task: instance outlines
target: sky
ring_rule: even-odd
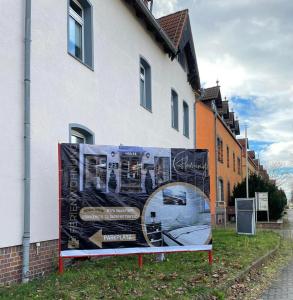
[[[272,178],[276,178],[278,184],[286,191],[288,198],[293,188],[293,17],[293,0],[171,0],[154,0],[154,16],[159,17],[188,7],[189,12],[202,87],[208,87],[216,85],[216,79],[220,81],[222,96],[226,96],[241,125],[241,135],[244,135],[244,124],[248,124],[248,135],[250,148],[256,151]]]

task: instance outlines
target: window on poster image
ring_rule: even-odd
[[[85,0],[69,0],[68,26],[68,52],[73,56],[88,66],[92,68],[93,67],[92,48],[92,10],[89,1]]]

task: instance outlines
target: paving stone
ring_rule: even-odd
[[[274,280],[269,288],[264,293],[260,299],[261,300],[274,300],[272,299],[279,300],[293,300],[293,260],[288,266],[283,269],[276,280]],[[293,237],[293,210],[289,210],[288,213],[288,220],[290,224],[290,229],[285,230],[283,236],[290,239]]]

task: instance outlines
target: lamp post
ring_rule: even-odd
[[[246,122],[244,126],[245,128],[245,150],[246,154],[245,152],[246,166],[246,198],[249,198],[249,186],[248,169],[248,150],[247,152],[248,145],[247,132],[247,128],[248,126]]]

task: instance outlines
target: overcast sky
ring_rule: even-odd
[[[215,85],[217,78],[220,81],[222,96],[227,96],[233,109],[240,120],[242,132],[244,134],[243,125],[246,120],[248,124],[248,135],[251,147],[258,152],[261,160],[283,187],[289,196],[289,190],[293,189],[293,48],[293,0],[169,0],[154,0],[154,13],[157,17],[183,9],[188,8],[190,17],[202,86],[207,87]]]

